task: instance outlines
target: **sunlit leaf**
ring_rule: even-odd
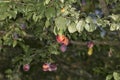
[[[64,0],[59,0],[63,3],[64,3]]]
[[[75,23],[71,23],[68,27],[68,31],[71,33],[73,33],[77,31],[76,28],[76,24]]]
[[[111,14],[113,15],[108,16],[110,17],[114,20],[117,21],[120,17],[119,15]]]
[[[113,76],[111,75],[107,75],[106,80],[111,80]]]
[[[77,24],[76,27],[78,32],[81,33],[84,29],[85,25],[85,21],[84,20],[80,20]]]
[[[14,40],[13,42],[13,46],[14,48],[17,44],[17,40]]]
[[[45,0],[45,4],[50,4],[48,3],[52,0]]]
[[[96,28],[96,25],[91,23],[92,24],[85,24],[85,29],[89,32],[94,32],[92,31],[96,30],[97,26]]]
[[[120,73],[114,72],[113,73],[114,80],[120,80]]]
[[[59,17],[55,19],[55,25],[56,25],[58,29],[62,30],[66,30],[67,21],[66,18],[60,17]]]

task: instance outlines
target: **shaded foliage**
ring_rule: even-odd
[[[116,80],[120,80],[120,71],[119,73],[120,65],[120,59],[119,61],[120,55],[119,48],[120,40],[120,13],[119,15],[120,9],[120,0],[101,0],[97,1],[91,0],[66,0],[68,1],[62,0],[22,0],[1,0],[0,3],[0,48],[1,52],[0,53],[0,79],[5,80],[34,80],[79,80],[112,80],[112,79]],[[49,70],[46,72],[43,71],[42,67],[45,63],[49,64],[50,63],[57,65],[57,71],[51,71]],[[26,70],[22,67],[27,64],[30,69]],[[92,48],[88,46],[93,45]],[[87,43],[92,42],[90,45]]]

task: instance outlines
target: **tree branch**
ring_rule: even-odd
[[[110,46],[120,45],[120,41],[99,41],[93,40],[93,43],[96,45],[112,45]],[[87,42],[79,41],[70,41],[70,43],[76,45],[80,45],[84,46],[87,45]]]
[[[93,40],[94,44],[99,45],[112,45],[110,46],[120,45],[120,41],[101,41]],[[87,42],[79,41],[75,41],[71,40],[70,43],[76,45],[80,45],[84,46],[87,45]],[[34,38],[34,35],[28,34],[24,37],[29,38]],[[0,36],[6,33],[5,31],[0,31]],[[120,36],[119,33],[118,36]]]

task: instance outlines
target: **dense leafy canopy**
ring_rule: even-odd
[[[1,0],[0,3],[0,51],[1,49],[0,56],[0,79],[5,80],[3,79],[14,80],[54,80],[106,80],[120,80],[120,54],[119,50],[120,38],[120,0]],[[43,65],[44,70],[41,69]]]

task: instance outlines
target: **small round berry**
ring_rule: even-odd
[[[94,45],[95,44],[91,41],[90,40],[87,44],[88,48],[92,48]]]
[[[64,35],[57,35],[56,38],[57,42],[61,44],[68,45],[69,43],[69,42],[68,38]]]
[[[64,7],[63,9],[62,7],[61,12],[64,13],[65,11]]]
[[[25,71],[29,71],[30,67],[30,65],[29,64],[25,64],[24,66],[23,64],[23,70]]]
[[[46,64],[43,64],[42,69],[43,67],[43,71],[49,71],[50,64],[48,63],[44,63]]]
[[[57,69],[57,65],[53,63],[51,63],[50,66],[49,71],[56,71]]]
[[[64,52],[67,50],[67,46],[65,45],[61,45],[60,48],[61,51]]]
[[[63,35],[57,35],[56,38],[57,42],[60,43],[64,40],[65,36]]]

